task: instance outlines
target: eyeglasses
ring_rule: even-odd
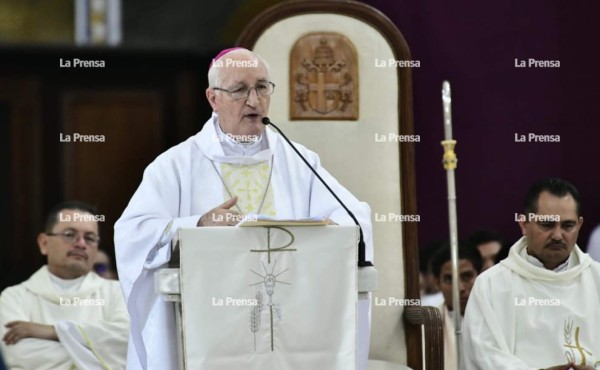
[[[68,244],[72,244],[79,240],[80,233],[73,230],[67,230],[61,233],[45,233],[46,235],[51,236],[55,236],[60,237],[64,242]],[[93,234],[84,234],[83,237],[85,244],[89,246],[97,246],[101,238]]]
[[[241,86],[231,90],[224,89],[216,87],[213,87],[213,90],[223,91],[227,93],[234,99],[247,99],[249,96],[252,89],[255,89],[259,96],[269,96],[274,92],[275,84],[269,81],[260,82],[253,87]]]

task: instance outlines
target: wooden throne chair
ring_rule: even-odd
[[[369,6],[355,1],[324,0],[286,1],[267,9],[252,20],[238,38],[236,45],[255,51],[268,61],[271,79],[277,86],[271,98],[269,117],[293,140],[301,143],[319,154],[323,165],[358,198],[369,203],[373,213],[374,263],[378,271],[378,289],[372,295],[372,318],[369,369],[416,369],[443,370],[443,337],[441,316],[437,308],[406,304],[420,299],[418,259],[417,222],[405,219],[417,215],[414,160],[414,142],[411,71],[409,47],[398,29],[384,14]]]

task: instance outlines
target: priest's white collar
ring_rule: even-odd
[[[57,289],[57,291],[62,292],[74,292],[79,290],[84,279],[86,275],[83,275],[77,278],[73,279],[64,279],[57,276],[48,270],[48,273],[50,280]]]
[[[268,145],[267,140],[263,137],[266,135],[251,135],[237,136],[223,132],[217,115],[213,116],[213,125],[214,123],[216,133],[224,153],[227,156],[252,156],[261,151],[268,149]]]
[[[568,259],[554,270],[547,270],[540,261],[527,254],[527,238],[524,236],[511,247],[509,252],[509,256],[500,263],[503,266],[526,278],[530,279],[548,281],[567,281],[576,277],[589,267],[592,262],[590,257],[582,251],[576,244]]]
[[[87,297],[95,291],[101,288],[107,281],[93,272],[89,272],[81,277],[69,280],[62,279],[51,274],[46,264],[44,265],[22,284],[31,292],[49,301],[59,304],[61,298],[78,297]]]
[[[277,144],[277,134],[266,128],[263,134],[258,141],[249,145],[253,148],[246,148],[244,155],[242,147],[243,144],[237,143],[220,130],[217,113],[213,113],[212,117],[205,123],[204,127],[196,137],[195,142],[209,160],[216,162],[247,165],[265,162],[271,159]],[[219,137],[219,131],[223,134],[223,138]]]
[[[527,247],[522,249],[520,253],[523,258],[528,262],[536,267],[545,268],[545,267],[541,261],[536,257],[527,253]],[[569,265],[569,264],[571,260],[571,256],[569,256],[565,262],[556,267],[556,268],[551,271],[556,272],[561,272],[566,270],[572,265]]]

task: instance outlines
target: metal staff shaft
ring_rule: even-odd
[[[457,221],[456,198],[455,175],[454,171],[457,166],[457,158],[454,149],[456,141],[452,139],[451,95],[450,85],[448,81],[444,81],[442,88],[442,97],[444,118],[445,140],[441,143],[444,148],[443,164],[447,175],[448,205],[451,256],[452,274],[452,296],[454,316],[454,322],[456,341],[456,350],[457,368],[461,370],[461,336],[462,332],[461,323],[461,310],[459,289],[458,258],[458,242]]]

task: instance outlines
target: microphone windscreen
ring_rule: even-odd
[[[268,125],[272,123],[271,122],[269,118],[267,117],[263,117],[262,120],[261,120],[264,125]]]

